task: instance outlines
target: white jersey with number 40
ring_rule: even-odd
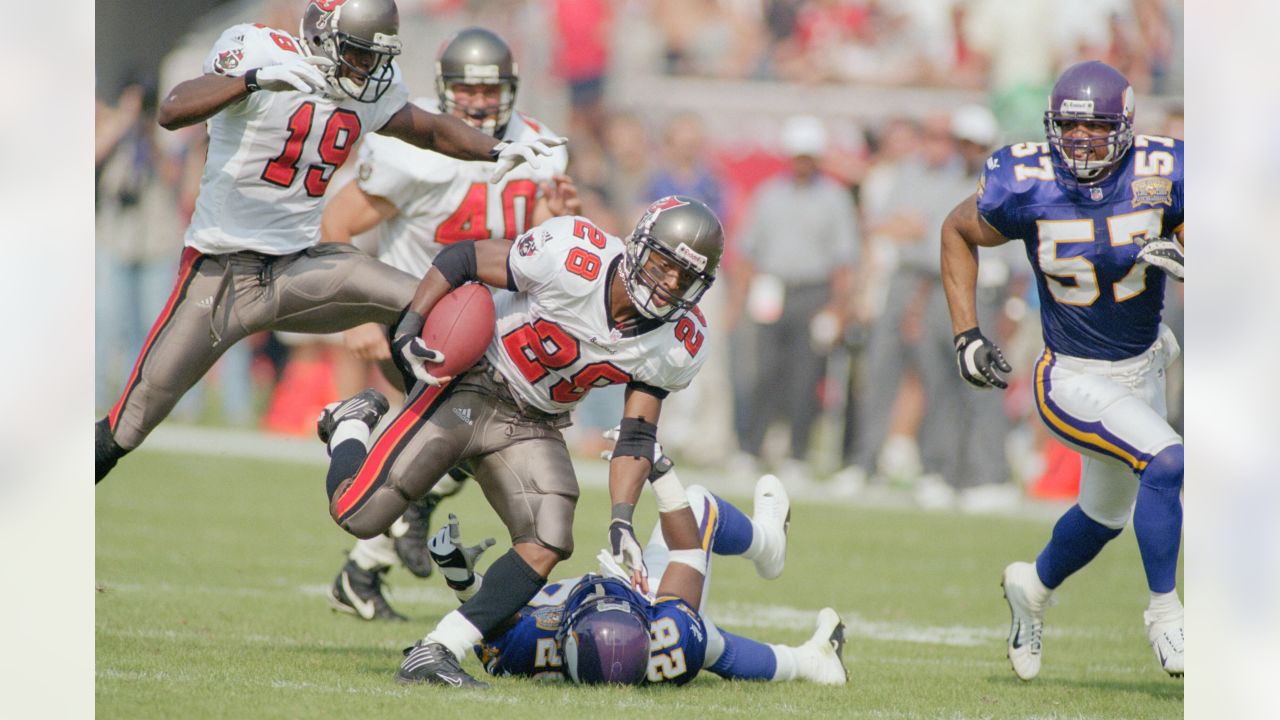
[[[621,270],[624,241],[605,233],[584,217],[556,217],[530,230],[512,245],[508,265],[517,292],[502,291],[495,294],[497,322],[494,336],[485,357],[499,369],[519,402],[547,413],[569,412],[593,387],[638,382],[668,391],[681,390],[692,381],[708,355],[706,320],[696,308],[676,322],[644,321],[620,328],[611,319],[609,279]]]
[[[407,91],[396,68],[392,87],[375,103],[362,103],[345,95],[266,91],[254,92],[223,109],[208,121],[209,147],[194,214],[184,242],[207,255],[250,250],[276,255],[292,253],[315,244],[319,238],[321,200],[335,170],[343,164],[361,134],[380,130],[407,101]],[[301,53],[302,41],[284,32],[260,25],[242,24],[231,27],[221,35],[204,61],[203,72],[237,77],[254,68],[277,64]]]
[[[372,135],[363,142],[359,151],[359,188],[367,194],[388,200],[399,212],[375,228],[379,260],[417,276],[425,275],[438,251],[448,244],[465,240],[513,239],[528,230],[540,191],[539,184],[567,171],[568,153],[563,146],[553,148],[551,157],[540,158],[537,171],[525,162],[510,171],[497,185],[488,181],[496,163],[485,161],[464,161],[410,145],[393,137]],[[556,137],[534,119],[514,112],[501,139],[526,141]],[[432,113],[439,112],[435,99],[418,98],[413,103]]]

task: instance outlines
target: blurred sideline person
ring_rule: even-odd
[[[848,681],[843,663],[844,625],[833,608],[820,610],[815,635],[798,647],[762,643],[718,628],[703,611],[710,589],[712,553],[752,558],[761,577],[776,578],[784,567],[789,500],[781,481],[767,474],[756,483],[754,512],[750,519],[739,509],[698,485],[685,489],[672,472],[661,473],[662,451],[657,447],[653,484],[659,507],[659,520],[643,553],[651,574],[660,579],[658,587],[635,588],[604,551],[600,555],[600,571],[549,583],[496,634],[473,648],[489,675],[530,677],[541,680],[571,680],[580,684],[689,683],[703,668],[726,679],[775,681],[806,680],[821,684],[842,685]],[[474,570],[475,560],[493,539],[467,549],[460,540],[456,518],[450,515],[450,523],[431,538],[432,553],[461,602],[475,592],[485,578]]]
[[[593,387],[626,384],[621,430],[609,467],[611,516],[608,533],[612,557],[639,580],[646,576],[641,550],[630,521],[650,467],[663,399],[688,385],[705,362],[706,323],[696,304],[714,281],[723,249],[723,231],[717,217],[703,202],[677,195],[652,202],[626,241],[605,233],[583,216],[554,217],[516,239],[463,240],[440,251],[393,332],[392,355],[411,389],[405,406],[371,445],[371,431],[388,408],[388,402],[372,388],[325,410],[317,424],[332,456],[326,482],[332,519],[355,536],[369,539],[389,529],[412,503],[427,495],[447,470],[463,462],[509,531],[513,548],[489,567],[489,581],[407,652],[396,677],[402,682],[481,687],[459,664],[466,651],[498,628],[537,593],[556,564],[573,553],[572,525],[579,488],[562,432],[574,407]],[[450,290],[477,280],[497,289],[495,334],[482,360],[456,378],[433,376],[426,365],[444,358],[420,339],[425,317]]]
[[[936,247],[928,237],[928,228],[937,227],[964,190],[965,166],[957,151],[949,115],[933,115],[922,124],[918,151],[902,159],[887,182],[876,212],[867,218],[868,233],[889,242],[885,253],[894,259],[886,271],[887,284],[882,310],[871,323],[860,382],[855,449],[850,467],[843,472],[851,490],[859,487],[897,453],[898,447],[918,445],[923,475],[913,478],[915,499],[925,508],[949,507],[955,496],[951,484],[957,473],[959,391],[952,382],[951,353]],[[923,387],[926,406],[918,422],[907,423],[911,430],[898,436],[890,430],[907,371],[914,369]]]
[[[350,243],[353,237],[372,230],[378,259],[418,278],[426,275],[440,249],[463,240],[512,239],[555,215],[578,214],[580,206],[572,183],[564,173],[568,162],[566,149],[558,146],[538,170],[521,165],[496,183],[487,182],[495,167],[492,162],[463,161],[413,146],[391,137],[368,136],[359,150],[358,177],[341,189],[326,205],[321,220],[321,241]],[[472,26],[458,32],[443,45],[436,59],[437,99],[419,98],[412,102],[428,112],[445,112],[500,140],[536,140],[556,137],[543,124],[514,110],[519,77],[517,65],[507,44],[490,30]],[[408,510],[388,533],[356,542],[328,594],[334,608],[364,619],[405,619],[389,606],[381,591],[381,578],[399,560],[414,576],[427,577],[433,571],[426,546],[431,512],[442,497],[460,490],[465,475],[455,470]],[[344,332],[345,344],[357,363],[391,363],[387,324],[367,323]]]
[[[731,328],[745,313],[756,325],[757,380],[750,402],[745,436],[739,439],[741,450],[759,463],[765,436],[776,415],[784,415],[790,427],[790,446],[781,470],[785,480],[793,482],[808,478],[807,460],[812,430],[819,413],[818,385],[824,374],[826,355],[836,341],[850,290],[852,267],[858,256],[860,239],[855,207],[848,189],[820,172],[819,162],[827,148],[827,131],[820,120],[812,116],[792,116],[783,126],[781,145],[790,160],[789,172],[766,181],[755,194],[741,232],[739,266],[735,269],[727,325]]]
[[[1090,61],[1067,67],[1054,86],[1044,121],[1047,143],[1018,143],[993,153],[976,193],[955,207],[942,227],[942,264],[960,374],[976,387],[1008,387],[1002,374],[1012,372],[999,349],[979,330],[974,298],[978,274],[977,250],[1022,238],[1032,264],[1039,294],[1045,349],[1033,371],[1037,409],[1049,430],[1084,455],[1078,502],[1059,519],[1048,543],[1033,563],[1015,562],[1004,569],[1002,584],[1012,617],[1007,653],[1017,676],[1029,681],[1040,671],[1045,610],[1065,579],[1088,564],[1132,519],[1151,597],[1144,616],[1149,642],[1163,670],[1175,677],[1184,673],[1183,609],[1175,588],[1182,521],[1183,439],[1166,421],[1165,369],[1180,352],[1171,332],[1160,320],[1167,276],[1183,281],[1183,142],[1167,137],[1134,135],[1134,90],[1122,74],[1102,62]]]
[[[95,482],[99,482],[167,416],[183,393],[199,380],[226,349],[252,333],[267,329],[319,333],[343,330],[370,318],[391,323],[412,297],[417,279],[342,244],[318,244],[321,198],[332,175],[364,131],[379,132],[462,159],[498,161],[495,181],[518,164],[548,153],[564,140],[501,142],[450,115],[432,114],[410,104],[394,58],[400,51],[398,11],[393,0],[311,0],[304,12],[297,36],[265,26],[242,24],[226,29],[204,60],[204,75],[178,84],[159,104],[158,124],[170,130],[208,121],[210,143],[195,211],[186,235],[176,285],[147,339],[117,404],[95,426]]]

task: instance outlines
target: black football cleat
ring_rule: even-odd
[[[417,683],[428,683],[444,685],[460,688],[487,688],[488,684],[477,680],[462,669],[458,660],[448,648],[439,643],[430,643],[420,640],[413,646],[404,650],[405,657],[396,675],[396,681],[404,684]]]
[[[382,592],[383,585],[382,576],[390,569],[374,570],[365,570],[349,560],[339,573],[330,589],[327,597],[334,610],[351,614],[365,620],[405,621],[409,618],[392,609]]]
[[[411,503],[402,516],[393,526],[391,532],[394,542],[395,552],[405,567],[414,575],[421,578],[430,577],[434,569],[428,547],[430,518],[440,499],[431,492],[418,501]]]
[[[317,433],[322,442],[328,443],[340,422],[353,419],[362,421],[372,430],[385,413],[389,410],[389,403],[381,393],[372,388],[368,388],[345,400],[327,405],[321,412],[317,420]]]

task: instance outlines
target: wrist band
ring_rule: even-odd
[[[261,89],[257,81],[258,68],[252,68],[243,75],[245,85],[249,93],[255,92]]]
[[[620,520],[629,524],[631,523],[635,507],[632,503],[620,502],[613,505],[611,509],[611,520]]]

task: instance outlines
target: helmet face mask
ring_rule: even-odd
[[[441,111],[458,117],[474,127],[495,137],[501,137],[510,121],[518,87],[518,69],[509,47],[499,36],[483,28],[473,27],[458,32],[443,45],[436,61],[436,88]]]
[[[677,321],[695,306],[713,283],[723,248],[723,230],[714,212],[702,202],[685,196],[669,196],[651,204],[628,239],[622,265],[622,279],[629,298],[642,316],[669,322]]]
[[[1044,117],[1045,132],[1059,179],[1075,185],[1091,185],[1106,179],[1120,165],[1133,143],[1134,91],[1122,74],[1104,63],[1091,61],[1074,65],[1065,71],[1055,85],[1050,97],[1050,106]]]
[[[376,102],[391,86],[394,79],[393,58],[401,52],[401,42],[398,36],[398,11],[393,0],[312,0],[304,12],[300,25],[300,34],[308,51],[312,54],[328,58],[335,64],[329,72],[330,84],[339,91],[361,102]]]
[[[646,613],[633,602],[625,586],[617,580],[598,578],[587,582],[573,592],[566,603],[566,615],[557,633],[565,669],[571,680],[578,684],[613,684],[636,685],[643,683],[646,678],[650,655],[650,628]],[[610,592],[611,584],[620,588]]]

